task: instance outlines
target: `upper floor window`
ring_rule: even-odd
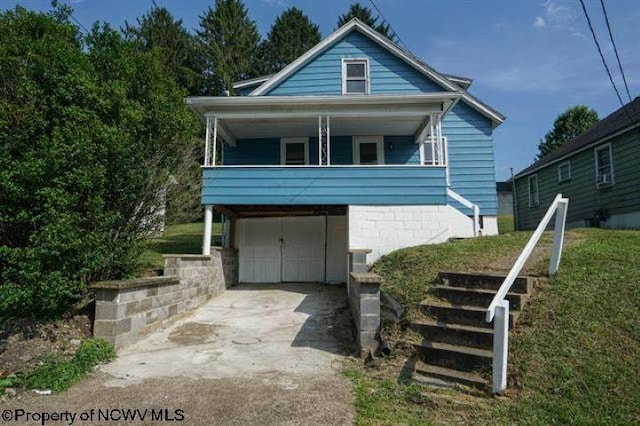
[[[369,94],[369,61],[366,59],[343,59],[342,82],[342,90],[343,94]]]
[[[612,152],[611,149],[611,144],[607,144],[595,149],[595,168],[596,186],[601,187],[614,184]]]
[[[286,165],[309,165],[309,159],[308,138],[281,138],[281,164]]]
[[[570,161],[566,161],[566,162],[559,164],[557,168],[558,172],[558,182],[563,182],[571,179],[571,168]]]
[[[529,207],[535,207],[539,205],[539,195],[538,178],[537,174],[529,176],[528,181],[529,205]]]

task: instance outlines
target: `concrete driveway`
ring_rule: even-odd
[[[319,284],[260,284],[234,287],[163,331],[157,332],[120,352],[117,360],[100,368],[100,372],[63,394],[45,397],[32,397],[24,406],[82,411],[94,407],[163,408],[183,410],[187,424],[350,424],[354,419],[353,394],[350,383],[340,373],[343,358],[351,353],[352,335],[345,288]]]

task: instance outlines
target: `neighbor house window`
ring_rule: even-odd
[[[369,94],[369,63],[367,59],[343,59],[343,68],[342,75],[343,79],[342,90],[343,94]]]
[[[281,141],[281,164],[286,165],[308,165],[309,161],[308,138],[283,138]]]
[[[599,187],[611,185],[614,183],[613,168],[611,145],[609,144],[595,149],[595,165],[596,185]]]
[[[538,175],[533,175],[528,178],[529,202],[529,207],[534,207],[539,205],[539,196]]]
[[[571,179],[571,170],[570,161],[566,161],[565,163],[559,164],[557,168],[558,172],[558,182],[563,182]]]
[[[365,165],[373,165],[384,164],[384,156],[383,137],[373,136],[364,136],[362,137],[354,137],[353,142],[353,148],[354,164]]]

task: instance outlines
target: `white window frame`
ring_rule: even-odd
[[[569,161],[565,161],[565,162],[558,164],[557,168],[558,178],[558,183],[567,181],[571,179],[571,162]],[[568,169],[568,176],[564,178],[562,176],[561,169],[566,166]]]
[[[595,177],[595,183],[597,188],[612,186],[615,182],[614,177],[614,168],[611,143],[608,143],[601,146],[594,148],[594,155]],[[609,170],[610,168],[609,177],[609,183],[599,183],[601,175],[599,171],[600,167],[598,159],[598,153],[604,150],[608,150],[609,154]]]
[[[304,149],[305,165],[309,165],[309,138],[303,137],[293,137],[289,138],[280,138],[280,149],[281,165],[289,167],[296,165],[286,165],[286,144],[293,144],[304,143]]]
[[[528,177],[527,183],[528,187],[529,207],[531,208],[539,206],[539,197],[540,191],[538,175],[534,174]],[[536,183],[536,191],[534,195],[531,190],[531,183],[534,179]]]
[[[355,136],[352,138],[353,150],[353,165],[360,165],[360,144],[365,143],[377,143],[377,159],[378,161],[376,165],[385,165],[384,146],[384,136]],[[372,164],[366,164],[367,166]]]
[[[370,66],[368,58],[342,58],[342,95],[370,95]],[[355,64],[357,63],[364,63],[365,67],[365,74],[364,78],[365,82],[365,93],[347,93],[347,64]],[[359,78],[351,78],[351,80],[362,80]]]

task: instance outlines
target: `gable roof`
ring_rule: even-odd
[[[463,89],[471,83],[469,79],[441,74],[416,56],[396,44],[369,27],[354,17],[351,21],[339,28],[330,35],[278,72],[266,80],[262,84],[249,94],[249,96],[257,96],[264,95],[328,48],[353,31],[357,31],[366,36],[391,53],[407,63],[415,69],[448,91],[457,92],[462,94],[461,98],[477,111],[491,119],[494,128],[505,120],[505,116],[469,94]]]
[[[640,97],[636,97],[633,101],[615,111],[575,138],[567,142],[556,150],[537,161],[519,173],[514,177],[518,178],[530,174],[544,167],[560,161],[573,154],[601,142],[624,131],[630,130],[635,127],[640,127]]]

